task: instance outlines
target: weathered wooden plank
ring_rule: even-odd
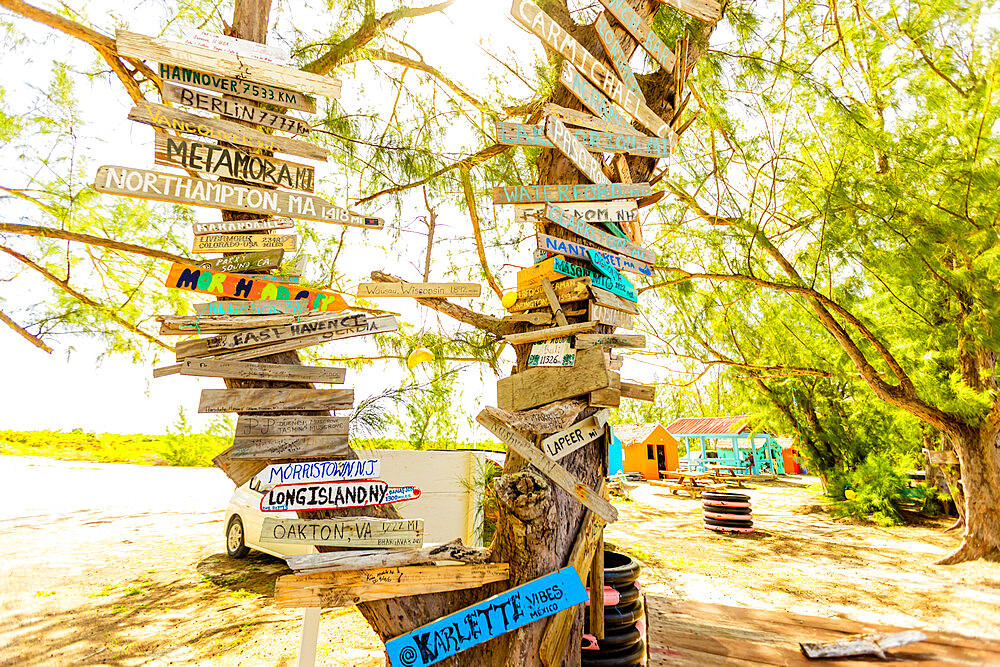
[[[271,517],[264,517],[260,542],[269,543],[302,544],[357,548],[393,548],[423,546],[424,523],[422,519],[401,519],[395,520],[364,517],[323,520],[276,519]]]
[[[477,415],[477,421],[508,445],[514,451],[558,486],[594,512],[608,523],[612,523],[617,520],[618,512],[610,503],[559,464],[546,456],[532,443],[490,413],[490,408],[488,407]]]
[[[456,539],[446,543],[414,549],[391,551],[380,550],[367,552],[353,551],[296,555],[285,558],[289,567],[299,573],[324,572],[419,565],[444,561],[454,561],[470,564],[486,563],[490,559],[491,549],[482,547],[464,546],[461,539]]]
[[[623,120],[625,124],[618,124],[610,122],[602,117],[547,102],[543,107],[541,116],[556,115],[569,125],[616,134],[631,134],[643,136],[641,132],[628,124],[628,119]],[[660,138],[655,137],[656,141],[664,141]],[[658,155],[650,157],[661,157]]]
[[[551,203],[546,205],[545,215],[546,219],[596,244],[649,264],[655,262],[655,253],[632,243],[626,239],[621,238],[592,226],[568,213],[560,206]]]
[[[598,414],[585,419],[564,430],[542,439],[542,449],[552,460],[558,460],[590,443],[604,434],[606,424],[609,414],[606,410],[602,410]]]
[[[162,89],[162,100],[200,110],[274,129],[300,135],[308,135],[311,129],[307,123],[298,118],[274,112],[237,99],[220,97],[178,86],[165,82]]]
[[[273,45],[269,45],[190,27],[185,27],[182,31],[181,41],[187,44],[240,57],[252,58],[279,65],[289,65],[293,63],[289,50]]]
[[[499,408],[507,410],[525,410],[558,400],[587,394],[610,385],[610,373],[603,351],[597,348],[579,352],[574,366],[567,368],[547,368],[543,367],[531,368],[498,381],[497,386]]]
[[[621,297],[606,290],[590,285],[591,297],[596,304],[624,312],[636,316],[639,312],[636,303]]]
[[[245,253],[216,259],[202,260],[195,260],[197,266],[223,272],[239,273],[251,270],[261,270],[279,267],[284,253],[281,249]],[[216,223],[203,223],[209,225]]]
[[[331,98],[339,98],[342,83],[337,79],[271,63],[244,56],[237,56],[179,42],[147,36],[119,29],[116,32],[116,47],[119,55],[169,63],[187,67],[203,69],[231,77],[236,77],[276,86],[290,86],[298,90]]]
[[[181,316],[166,316],[159,318],[164,322],[169,322],[176,325],[191,323],[197,320],[208,326],[216,322],[223,326],[241,326],[251,328],[276,324],[287,324],[298,320],[292,316],[303,315],[309,312],[307,299],[297,300],[224,301],[219,301],[193,304],[193,309],[199,317]],[[280,321],[274,321],[270,318],[255,317],[252,321],[242,316],[252,316],[277,315]]]
[[[557,22],[536,5],[528,0],[513,0],[511,14],[515,19],[549,46],[566,58],[566,62],[570,63],[586,76],[610,99],[654,134],[661,137],[668,137],[673,133],[668,124],[661,119],[602,62],[598,60]]]
[[[253,460],[237,460],[232,457],[232,446],[212,459],[213,464],[219,468],[239,487],[251,480],[254,476],[266,466],[266,462]]]
[[[595,549],[595,556],[592,560],[589,579],[590,584],[589,617],[589,631],[599,642],[605,638],[604,599],[603,595],[604,583],[604,541],[602,528]]]
[[[632,119],[591,83],[567,60],[563,62],[560,72],[560,83],[575,97],[580,101],[583,106],[612,127],[621,128],[621,132],[626,133]],[[670,147],[675,143],[669,135],[665,140]]]
[[[590,278],[579,278],[561,281],[553,284],[553,288],[559,303],[568,303],[590,299]],[[518,312],[530,309],[548,307],[549,303],[541,285],[518,290],[516,293],[517,301],[507,309],[512,312]]]
[[[670,147],[666,139],[624,132],[622,127],[613,126],[616,131],[598,129],[570,128],[572,135],[589,150],[593,152],[605,152],[658,158],[670,156]],[[553,144],[545,136],[544,128],[540,126],[498,122],[496,126],[496,142],[506,145],[554,148]],[[564,114],[557,114],[561,119]]]
[[[170,64],[159,63],[158,74],[164,82],[174,82],[241,98],[307,112],[316,113],[316,101],[303,93],[252,82],[242,79],[218,75]]]
[[[644,50],[666,71],[673,71],[676,57],[655,33],[648,21],[641,17],[626,0],[600,0],[609,13],[630,33]]]
[[[621,382],[620,385],[621,398],[627,398],[655,402],[655,385],[644,385],[632,383]]]
[[[502,321],[509,324],[518,323],[523,323],[537,326],[548,325],[552,325],[553,317],[550,313],[536,312],[534,313],[519,313],[503,317]]]
[[[268,186],[281,187],[312,193],[314,189],[315,171],[313,167],[266,156],[252,154],[232,148],[173,137],[156,130],[154,138],[154,163],[181,168],[186,170]],[[286,218],[275,219],[284,228],[292,227],[294,223]],[[234,222],[235,229],[220,229],[216,231],[244,231],[252,228],[241,228]],[[280,228],[273,225],[259,229]],[[265,219],[256,222],[265,223],[271,222]],[[206,223],[210,225],[220,225],[223,223]]]
[[[192,243],[192,252],[199,253],[233,252],[276,249],[286,251],[294,251],[297,247],[297,236],[293,234],[212,234],[208,235],[194,235]],[[267,280],[262,275],[258,280]]]
[[[554,317],[559,326],[567,326],[569,323],[550,280],[543,278],[541,281],[541,285],[545,298]]]
[[[268,300],[306,300],[310,310],[337,312],[346,310],[348,305],[338,293],[318,291],[297,286],[291,287],[268,281],[244,277],[229,273],[214,271],[190,265],[173,263],[165,281],[165,287],[218,296],[225,296],[249,301]]]
[[[338,435],[278,436],[257,436],[235,437],[231,457],[240,460],[261,460],[294,459],[301,460],[343,457],[350,454],[349,435]]]
[[[518,288],[528,287],[538,284],[542,278],[547,278],[553,281],[560,280],[566,277],[587,277],[591,279],[593,285],[612,292],[626,299],[634,301],[638,298],[634,286],[625,278],[613,279],[597,271],[569,263],[561,257],[555,256],[535,265],[519,271],[517,275]]]
[[[512,345],[524,344],[572,335],[585,332],[591,331],[595,328],[597,323],[593,321],[588,321],[526,332],[517,334],[508,335],[504,337],[507,342]]]
[[[799,644],[801,650],[806,657],[811,659],[824,658],[838,658],[868,655],[874,655],[881,659],[887,659],[886,650],[903,646],[913,643],[926,641],[927,637],[924,633],[917,631],[905,631],[891,634],[864,634],[854,635],[837,640],[825,642],[803,642]]]
[[[615,34],[609,22],[605,12],[601,12],[597,17],[594,23],[594,28],[610,62],[624,84],[637,95],[640,100],[645,104],[645,99],[632,70],[628,62],[630,56],[625,53],[618,38]]]
[[[176,343],[175,352],[178,361],[190,357],[203,356],[231,350],[254,347],[326,332],[337,334],[352,334],[366,325],[366,316],[360,313],[340,314],[329,313],[321,317],[314,317],[287,325],[259,328]]]
[[[99,192],[167,202],[232,210],[272,216],[280,216],[360,227],[367,229],[382,229],[385,220],[377,217],[368,217],[342,209],[315,195],[293,193],[214,181],[117,166],[101,166],[97,172],[94,188]]]
[[[609,385],[601,389],[591,391],[588,397],[588,402],[590,406],[616,408],[620,406],[621,393],[620,388],[621,388],[620,373],[609,370]],[[600,348],[590,348],[593,350]]]
[[[357,297],[410,297],[414,298],[455,297],[480,297],[482,286],[477,283],[406,283],[386,282],[384,283],[362,283],[357,286]]]
[[[575,342],[576,349],[585,349],[596,346],[605,347],[632,348],[644,348],[646,345],[646,339],[644,335],[612,334],[584,334],[576,337]]]
[[[718,22],[721,18],[721,8],[720,4],[714,0],[659,0],[661,3],[679,10],[691,16],[710,23]]]
[[[628,184],[616,183],[600,184],[567,184],[500,186],[493,188],[493,204],[543,203],[552,202],[595,201],[618,199],[635,199],[647,196],[652,192],[649,183],[640,183]]]
[[[420,496],[420,490],[413,486],[391,487],[383,480],[364,480],[278,485],[270,489],[262,496],[260,508],[262,512],[290,511],[309,511],[371,506],[389,504],[416,499]]]
[[[294,415],[240,415],[234,432],[237,438],[248,436],[291,436],[314,435],[349,435],[349,417]],[[327,480],[296,479],[292,480],[284,480],[280,483],[315,481],[325,481]],[[379,475],[377,466],[369,473],[374,476]],[[355,461],[345,462],[344,465],[358,463]]]
[[[588,304],[588,319],[595,320],[600,323],[618,328],[630,329],[634,329],[634,320],[631,314],[592,302]]]
[[[638,206],[635,200],[610,200],[610,201],[575,203],[569,202],[561,203],[560,208],[566,215],[570,215],[589,224],[601,223],[606,225],[623,224],[630,222],[636,219],[638,215]],[[534,203],[532,204],[516,204],[514,221],[520,223],[546,223],[545,211],[546,203]]]
[[[538,250],[548,253],[555,253],[579,259],[590,260],[587,251],[591,249],[585,245],[546,235],[539,232],[536,236]],[[650,277],[653,271],[646,263],[605,250],[593,249],[608,261],[611,265],[620,270]]]
[[[188,359],[183,362],[180,375],[242,379],[271,380],[289,382],[308,382],[332,384],[342,384],[345,380],[346,368],[315,367],[290,364],[282,364],[194,359]]]
[[[392,665],[406,667],[425,667],[476,645],[583,602],[587,597],[586,590],[571,568],[565,568],[506,591],[415,629],[386,642],[386,649]],[[518,610],[509,614],[508,609]]]
[[[508,564],[490,563],[474,565],[435,566],[417,566],[279,576],[275,584],[275,603],[280,608],[321,607],[325,608],[350,606],[366,601],[473,588],[509,579]],[[415,663],[394,660],[392,664],[410,666]]]
[[[587,179],[594,183],[610,184],[611,182],[603,172],[601,164],[589,153],[584,145],[576,139],[573,133],[556,116],[549,116],[545,122],[545,128],[546,138],[576,166]]]
[[[304,463],[298,462],[269,465],[254,476],[260,483],[266,486],[295,483],[318,483],[332,481],[374,479],[379,476],[381,469],[379,459],[346,459],[308,462]],[[347,431],[347,418],[329,417],[317,417],[281,416],[276,419],[325,419],[340,420],[344,421],[343,434]],[[247,419],[268,419],[264,418],[241,416],[240,420]],[[238,434],[240,426],[237,427]]]
[[[133,107],[128,116],[128,119],[165,130],[174,131],[241,145],[259,150],[276,151],[322,161],[327,159],[328,151],[308,142],[270,134],[227,120],[203,117],[181,110],[147,102],[143,102]]]
[[[311,389],[249,388],[247,389],[208,389],[202,390],[198,411],[202,413],[243,412],[269,412],[287,410],[323,410],[348,409],[353,406],[354,396],[354,389],[321,390]]]

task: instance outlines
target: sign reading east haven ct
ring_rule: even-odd
[[[516,587],[420,627],[386,642],[386,649],[393,667],[424,667],[438,662],[467,649],[533,622],[584,602],[589,598],[575,568],[571,566]]]
[[[395,520],[361,517],[348,519],[316,520],[276,519],[267,516],[262,523],[261,542],[319,545],[358,548],[392,548],[421,547],[423,543],[423,519],[408,520],[404,519]]]
[[[295,286],[289,286],[269,281],[250,278],[222,272],[217,272],[195,266],[173,263],[165,282],[166,287],[217,296],[225,296],[249,301],[262,300],[307,300],[307,309],[336,312],[348,309],[348,305],[340,295],[332,292],[323,292]]]
[[[207,180],[118,166],[101,166],[96,176],[94,188],[99,192],[167,202],[209,207],[275,216],[282,216],[375,229],[382,229],[385,220],[377,217],[366,217],[335,206],[321,197]]]
[[[261,499],[260,509],[264,512],[287,511],[307,511],[381,505],[413,500],[420,496],[420,490],[413,486],[391,487],[385,482],[380,480],[330,482],[314,484],[300,484],[278,485],[267,492]]]
[[[297,483],[317,483],[348,480],[369,479],[377,477],[380,473],[380,461],[376,459],[357,460],[323,461],[280,464],[273,464],[268,466],[254,477],[266,485]]]

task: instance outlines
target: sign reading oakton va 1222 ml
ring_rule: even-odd
[[[491,639],[586,601],[589,597],[575,568],[571,566],[526,583],[427,624],[386,642],[386,649],[393,667],[425,667]]]

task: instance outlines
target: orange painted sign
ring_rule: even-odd
[[[337,293],[313,290],[293,284],[282,284],[251,276],[220,272],[192,265],[173,263],[165,283],[168,288],[186,290],[192,292],[218,296],[223,296],[246,300],[292,300],[307,299],[309,309],[332,312],[346,310],[349,304]]]

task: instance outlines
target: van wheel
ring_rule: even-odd
[[[228,555],[233,558],[243,558],[247,556],[249,552],[249,548],[245,545],[244,536],[244,528],[241,520],[238,515],[234,515],[230,521],[226,533],[226,543]]]

